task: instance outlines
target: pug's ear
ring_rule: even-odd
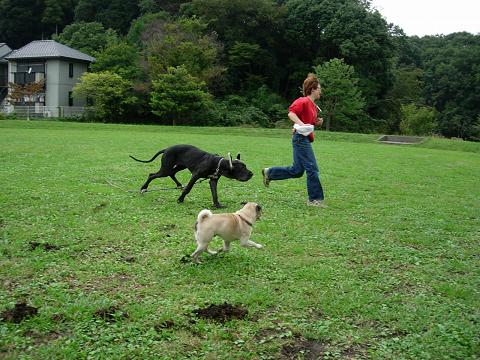
[[[256,207],[256,211],[259,212],[263,209],[262,208],[261,205],[257,204]]]
[[[240,153],[237,153],[237,155],[236,159],[239,160],[240,160]]]

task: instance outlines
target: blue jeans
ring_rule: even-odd
[[[324,196],[323,189],[320,182],[319,175],[319,171],[311,144],[308,138],[295,132],[292,137],[293,155],[293,165],[286,167],[270,167],[267,173],[269,180],[281,180],[302,177],[305,170],[307,177],[307,186],[308,196],[310,201],[317,200],[323,200]]]

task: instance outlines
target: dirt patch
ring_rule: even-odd
[[[94,317],[102,319],[107,322],[114,322],[119,320],[124,319],[129,317],[128,313],[121,311],[118,307],[114,306],[109,306],[111,307],[96,310],[94,313]]]
[[[25,336],[27,336],[31,338],[35,345],[39,345],[48,343],[57,339],[62,336],[60,334],[54,331],[46,334],[43,334],[39,332],[32,330],[28,330],[30,331],[25,332]]]
[[[342,352],[342,358],[347,359],[364,359],[368,358],[367,349],[365,346],[357,345],[353,345],[347,349]]]
[[[166,224],[162,226],[158,229],[161,231],[168,231],[172,230],[176,228],[176,225],[174,224]]]
[[[44,249],[46,251],[55,251],[60,249],[61,248],[55,245],[52,245],[48,243],[43,243],[31,241],[29,244],[30,244],[30,248],[32,251],[39,247]]]
[[[225,303],[218,305],[212,304],[202,309],[197,309],[192,312],[196,317],[204,319],[211,320],[222,323],[226,322],[233,319],[244,319],[248,314],[248,310],[240,306],[232,305],[225,302]]]
[[[62,313],[56,313],[51,316],[52,321],[58,323],[62,323],[66,321],[66,318],[64,314]]]
[[[312,340],[308,340],[301,338],[296,338],[293,342],[287,345],[283,346],[279,359],[297,359],[301,356],[302,358],[306,360],[321,359],[325,352],[326,346],[318,341]]]
[[[155,325],[154,327],[157,332],[161,332],[162,330],[174,328],[175,324],[173,320],[166,320],[161,323]]]
[[[93,212],[98,212],[106,208],[108,204],[109,203],[103,202],[101,203],[97,206],[94,209],[93,207]]]
[[[22,303],[17,303],[13,309],[7,310],[0,314],[0,318],[2,321],[9,322],[17,323],[17,324],[21,322],[25,319],[37,315],[38,309],[34,307],[28,305],[24,302],[20,302]]]
[[[121,258],[123,262],[124,261],[129,263],[133,263],[137,261],[136,260],[135,256],[131,255],[126,255],[128,256],[124,256]]]

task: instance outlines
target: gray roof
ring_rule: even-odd
[[[0,43],[0,63],[7,63],[7,61],[3,58],[5,57],[12,52],[12,50],[8,45],[4,43]]]
[[[36,40],[38,41],[33,41],[19,49],[15,51],[5,58],[8,60],[29,59],[34,58],[66,58],[90,62],[94,61],[95,58],[52,40]]]

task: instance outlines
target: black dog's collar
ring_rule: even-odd
[[[214,174],[209,176],[210,179],[217,179],[219,178],[220,166],[223,159],[224,161],[224,158],[221,158],[218,163],[217,167]]]
[[[253,227],[253,224],[247,220],[239,214],[237,214],[243,221],[251,227]]]

